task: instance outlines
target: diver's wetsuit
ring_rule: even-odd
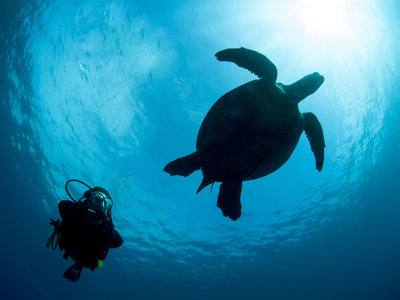
[[[58,242],[61,250],[65,249],[66,254],[76,261],[84,266],[93,270],[98,266],[98,260],[104,260],[108,252],[109,248],[116,248],[122,246],[123,240],[120,235],[115,229],[111,218],[107,217],[99,226],[88,226],[84,220],[84,208],[74,202],[63,200],[58,205],[59,210],[62,221],[59,229],[60,235]]]

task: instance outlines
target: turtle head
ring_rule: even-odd
[[[324,77],[315,71],[314,73],[305,76],[296,82],[290,85],[286,86],[285,90],[290,94],[293,96],[294,100],[298,103],[310,95],[317,91],[324,81]]]

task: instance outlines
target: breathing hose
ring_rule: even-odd
[[[83,185],[84,185],[90,189],[93,189],[90,186],[83,182],[79,180],[73,179],[71,179],[67,181],[65,185],[65,189],[68,195],[71,199],[71,200],[79,205],[78,201],[85,197],[83,197],[77,201],[75,200],[69,192],[68,188],[68,184],[71,182],[77,182],[82,184]]]

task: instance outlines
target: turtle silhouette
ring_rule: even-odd
[[[164,170],[171,175],[181,175],[186,177],[196,170],[202,169],[203,179],[197,191],[197,194],[205,187],[216,182],[221,182],[217,203],[224,216],[237,220],[241,215],[241,203],[240,199],[243,181],[256,179],[267,175],[279,169],[289,158],[297,145],[302,132],[305,131],[315,157],[317,170],[321,171],[323,166],[325,145],[322,127],[316,116],[312,112],[300,113],[298,103],[319,89],[324,81],[324,77],[316,72],[306,76],[291,85],[276,83],[277,75],[277,70],[275,66],[266,56],[253,50],[243,48],[224,49],[215,55],[219,61],[228,61],[233,62],[257,75],[260,78],[242,85],[223,95],[210,109],[203,121],[198,134],[196,145],[197,151],[189,155],[175,160],[166,165]]]

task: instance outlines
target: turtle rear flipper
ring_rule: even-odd
[[[316,116],[312,113],[308,112],[302,114],[304,121],[304,130],[308,139],[310,142],[312,151],[314,154],[316,162],[316,167],[318,171],[321,171],[323,166],[324,160],[324,151],[325,145],[322,127]]]
[[[242,181],[238,180],[232,181],[225,181],[221,184],[219,193],[218,198],[217,205],[222,211],[224,216],[230,218],[235,221],[241,216],[241,208],[242,206],[240,200],[241,193],[242,187]]]
[[[200,169],[202,165],[202,157],[201,152],[197,151],[187,156],[180,158],[177,159],[169,163],[165,166],[164,171],[170,174],[171,175],[180,175],[186,177],[188,176],[195,171]]]

